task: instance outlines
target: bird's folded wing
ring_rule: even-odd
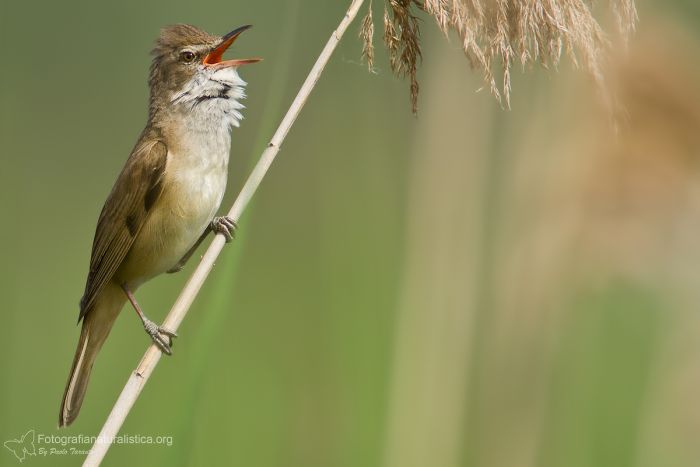
[[[93,244],[89,273],[84,294],[80,302],[80,312],[79,321],[88,313],[92,304],[102,288],[113,276],[126,256],[145,221],[150,210],[162,192],[162,184],[167,158],[167,146],[158,139],[143,137],[135,147],[120,174],[100,214]]]

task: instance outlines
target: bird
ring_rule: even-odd
[[[238,67],[262,60],[258,58],[223,60],[224,53],[250,25],[241,26],[222,36],[213,35],[189,24],[175,24],[162,29],[153,49],[148,81],[150,92],[147,122],[106,200],[97,222],[84,294],[81,299],[78,323],[82,323],[81,332],[60,408],[59,427],[69,426],[78,416],[85,394],[94,362],[124,304],[128,301],[139,316],[146,332],[161,351],[169,355],[175,332],[157,325],[146,316],[133,295],[141,285],[157,275],[179,271],[210,232],[223,234],[229,243],[235,234],[236,222],[227,216],[216,216],[226,188],[232,128],[240,126],[246,82],[239,76]]]

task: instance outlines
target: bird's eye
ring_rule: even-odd
[[[181,60],[186,63],[190,63],[194,61],[195,57],[194,53],[190,51],[182,51],[180,55]]]

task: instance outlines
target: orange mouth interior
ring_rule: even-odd
[[[238,28],[225,35],[220,43],[216,48],[206,55],[203,61],[203,65],[222,67],[229,67],[245,65],[255,63],[260,61],[263,59],[257,57],[253,58],[225,60],[221,60],[227,49],[231,46],[240,35],[243,32],[251,27],[251,25],[247,25]]]

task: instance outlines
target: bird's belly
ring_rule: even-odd
[[[139,275],[133,274],[129,281],[135,287],[155,276],[173,268],[190,249],[204,232],[218,210],[225,191],[226,181],[226,170],[195,170],[191,169],[168,175],[161,195],[149,214],[130,251],[123,266],[125,270],[140,271]]]

